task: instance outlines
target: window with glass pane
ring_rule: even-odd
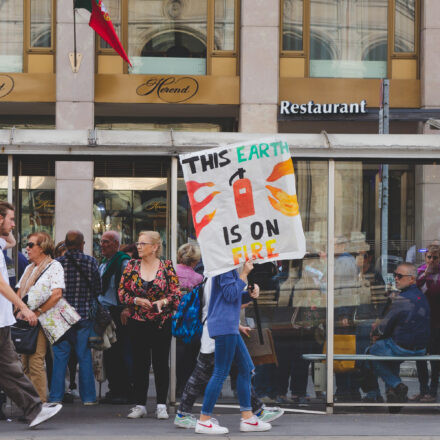
[[[202,75],[206,74],[206,62],[207,0],[129,0],[128,23],[128,55],[133,64],[130,73],[156,74],[185,74]]]
[[[360,162],[336,162],[335,173],[335,233],[334,306],[335,354],[362,354],[374,342],[371,338],[372,326],[382,318],[390,304],[389,299],[397,295],[393,274],[399,264],[407,260],[407,253],[414,243],[416,229],[415,214],[415,165],[411,163],[376,163]],[[380,380],[360,381],[359,371],[355,367],[355,363],[350,361],[335,362],[335,402],[359,402],[365,398],[371,403],[383,401],[386,395],[384,383]],[[415,386],[412,394],[417,394],[419,386]]]
[[[50,48],[52,44],[52,0],[30,0],[30,46],[37,48]]]
[[[235,48],[235,0],[215,0],[215,27],[214,50],[218,50],[233,51]]]
[[[139,232],[143,230],[154,230],[160,232],[163,242],[163,254],[166,255],[167,200],[166,189],[167,182],[165,178],[112,178],[96,177],[94,185],[94,203],[93,212],[94,220],[93,227],[94,241],[93,245],[95,257],[101,258],[99,241],[103,233],[109,230],[114,230],[120,233],[122,245],[136,242]]]
[[[5,72],[22,72],[23,66],[23,0],[5,0],[0,3],[0,71]]]
[[[120,40],[121,38],[120,30],[121,28],[121,0],[105,0],[105,6],[108,12],[115,30]],[[112,47],[100,37],[100,45],[101,49],[107,49]]]
[[[311,0],[310,25],[310,77],[383,78],[387,76],[387,52],[388,30],[387,22],[388,10],[388,1],[357,0]]]
[[[283,5],[283,35],[282,50],[287,51],[303,51],[303,0],[284,0]]]
[[[395,0],[395,31],[394,52],[415,52],[415,14],[416,0]]]

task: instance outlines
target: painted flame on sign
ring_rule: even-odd
[[[218,191],[214,191],[206,197],[200,202],[195,199],[195,194],[200,188],[205,187],[213,187],[215,183],[211,182],[200,183],[195,181],[189,181],[186,183],[188,195],[190,202],[192,210],[193,221],[195,229],[196,235],[198,237],[202,229],[210,223],[215,216],[216,210],[204,215],[200,222],[197,222],[196,217],[199,211],[209,204],[213,199],[217,195],[221,193]]]
[[[268,185],[267,184],[266,187],[270,192],[272,196],[268,196],[269,201],[274,209],[275,209],[287,216],[295,216],[299,214],[299,207],[296,195],[291,195],[279,188]],[[285,161],[279,163],[275,165],[270,175],[266,180],[269,182],[273,182],[287,175],[294,175],[294,169],[292,161],[290,158]]]

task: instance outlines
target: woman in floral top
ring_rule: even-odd
[[[141,231],[137,244],[140,260],[130,260],[122,276],[118,293],[121,302],[130,306],[127,320],[129,336],[132,342],[133,350],[133,366],[136,406],[129,411],[128,418],[140,418],[146,415],[146,402],[149,381],[148,374],[152,359],[157,397],[157,409],[156,414],[158,419],[168,419],[166,404],[169,384],[169,366],[168,362],[171,342],[171,315],[176,310],[180,300],[181,294],[177,276],[171,261],[159,259],[162,249],[160,234],[153,231]]]

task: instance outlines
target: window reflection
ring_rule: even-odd
[[[303,51],[303,0],[284,0],[283,5],[283,38],[282,49],[286,51]]]
[[[105,6],[108,12],[113,25],[117,35],[121,40],[120,28],[121,30],[121,0],[105,0]],[[109,44],[100,37],[100,47],[103,49],[112,48]]]
[[[5,72],[22,72],[23,66],[23,0],[5,0],[0,3],[0,71]]]
[[[415,52],[415,12],[416,0],[395,0],[395,43],[394,52]]]
[[[51,22],[52,18],[52,0],[31,0],[30,5],[30,47],[50,48],[52,44],[51,38],[52,24]]]
[[[215,0],[215,29],[214,50],[224,50],[233,51],[235,48],[235,0]]]
[[[381,2],[350,0],[311,0],[310,49],[310,77],[317,77],[385,78],[387,73],[387,16],[388,2]]]
[[[207,21],[207,0],[169,0],[165,1],[151,0],[129,0],[128,23],[128,54],[133,63],[131,73],[186,74],[202,75],[206,74],[206,43]]]

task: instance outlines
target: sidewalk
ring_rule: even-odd
[[[268,440],[288,437],[325,440],[327,438],[337,440],[361,437],[366,440],[386,437],[389,440],[396,440],[403,437],[408,440],[413,439],[440,439],[440,406],[433,408],[407,408],[397,415],[391,415],[385,412],[379,413],[319,415],[287,414],[274,422],[272,430],[267,433],[257,433],[241,434],[238,429],[239,416],[228,411],[228,413],[216,414],[222,424],[229,427],[231,434],[219,437],[234,439],[246,437],[263,437]],[[173,422],[174,415],[170,415],[170,419],[158,421],[154,417],[154,407],[149,408],[149,415],[145,419],[130,420],[125,417],[130,406],[99,405],[92,407],[85,407],[78,402],[71,405],[65,405],[62,411],[53,419],[30,431],[26,425],[14,419],[9,422],[0,420],[0,439],[24,439],[99,440],[109,439],[132,440],[144,439],[179,440],[186,438],[206,438],[207,436],[196,435],[193,430],[185,430],[174,427]]]

